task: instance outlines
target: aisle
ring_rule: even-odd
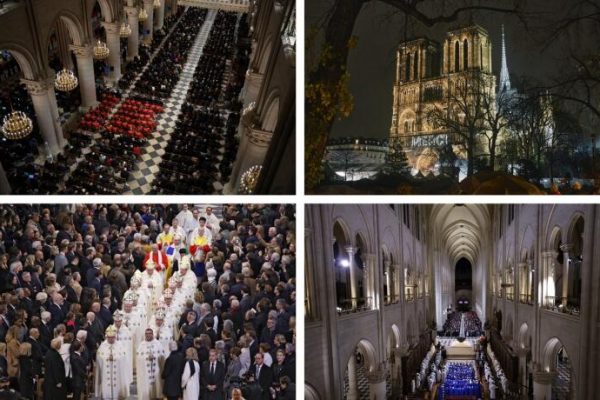
[[[203,49],[213,25],[217,10],[210,9],[205,21],[197,36],[193,45],[189,52],[188,58],[177,84],[174,88],[169,99],[164,102],[164,112],[157,117],[157,129],[149,140],[142,155],[128,181],[129,190],[122,194],[136,195],[145,194],[149,192],[165,151],[165,149],[174,130],[191,82],[193,78],[194,72],[202,54]]]
[[[461,322],[460,326],[459,337],[466,337],[465,334],[465,314],[463,313],[461,313]]]

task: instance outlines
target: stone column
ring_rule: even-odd
[[[563,244],[559,247],[563,252],[563,264],[562,283],[561,302],[563,306],[567,305],[568,294],[569,284],[569,268],[570,270],[569,261],[570,263],[569,257],[569,253],[573,248],[573,244]]]
[[[81,107],[85,110],[97,105],[96,94],[95,79],[92,54],[92,47],[89,45],[85,45],[81,46],[71,45],[71,48],[75,54],[77,63],[78,76],[82,102]]]
[[[391,270],[390,272],[391,266],[391,262],[389,261],[385,261],[384,264],[384,269],[386,277],[387,295],[388,299],[384,299],[384,303],[388,305],[388,300],[389,298],[389,303],[391,303],[393,299],[392,299],[391,278]]]
[[[402,348],[398,347],[393,349],[392,354],[394,358],[394,365],[395,367],[392,371],[392,398],[400,398],[403,392],[402,371],[402,357],[405,353]]]
[[[149,45],[152,41],[153,37],[153,15],[154,13],[153,0],[143,0],[143,6],[149,16],[143,24],[144,32],[144,43]]]
[[[38,126],[44,142],[48,144],[47,148],[50,153],[48,156],[53,156],[59,153],[60,149],[55,131],[54,114],[52,110],[52,105],[48,93],[49,90],[47,81],[37,81],[21,80],[25,85],[31,97]]]
[[[111,23],[103,22],[102,25],[104,26],[106,33],[106,40],[109,51],[108,64],[112,69],[109,73],[108,80],[115,83],[121,78],[121,60],[120,37],[119,35],[120,27],[119,23]]]
[[[263,75],[253,70],[249,69],[246,73],[246,78],[244,86],[241,92],[241,94],[244,103],[244,107],[246,107],[251,103],[255,101],[258,97],[263,80]]]
[[[57,22],[57,35],[59,51],[58,50],[60,60],[63,68],[66,68],[72,70],[74,69],[73,61],[69,47],[70,41],[70,35],[66,26],[60,19]]]
[[[347,395],[347,400],[358,400],[359,397],[357,380],[356,363],[354,352],[349,359],[348,366],[348,377],[349,387]]]
[[[351,246],[347,246],[343,249],[347,252],[350,275],[351,286],[352,308],[356,310],[357,306],[358,289],[356,273],[354,265],[354,255],[357,249]]]
[[[384,366],[381,365],[375,370],[367,373],[367,379],[369,383],[369,396],[370,400],[380,400],[387,399],[386,384],[386,378],[387,372]]]
[[[54,130],[58,146],[61,150],[66,144],[66,141],[63,134],[62,127],[58,110],[58,107],[54,85],[54,79],[47,80],[47,86],[48,96],[50,103],[50,108],[52,112],[53,118]]]
[[[519,382],[522,387],[528,387],[527,360],[527,355],[530,349],[526,348],[520,348],[516,351],[519,357],[519,378],[520,382]]]
[[[556,373],[552,373],[544,371],[537,371],[533,373],[534,391],[534,400],[551,400],[551,388],[552,382],[556,375]]]
[[[127,59],[131,60],[136,57],[139,53],[139,19],[138,21],[139,12],[138,7],[128,6],[124,8],[127,14],[128,23],[131,28],[131,33],[128,38],[128,42],[127,51],[128,49]]]
[[[370,298],[370,306],[372,310],[378,308],[378,302],[377,292],[375,289],[375,283],[374,279],[373,272],[375,268],[375,254],[363,254],[363,286],[365,290],[365,297]]]
[[[157,8],[156,12],[156,16],[155,29],[158,30],[162,29],[164,24],[165,8],[165,1],[167,0],[161,0],[161,4],[159,8]]]
[[[261,130],[258,126],[255,113],[255,103],[252,103],[243,110],[240,122],[239,129],[242,134],[241,141],[230,179],[224,190],[225,193],[234,193],[238,191],[242,174],[250,167],[256,165],[262,165],[266,156],[273,133]]]

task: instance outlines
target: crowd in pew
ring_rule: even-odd
[[[207,13],[206,9],[191,8],[187,10],[182,19],[181,23],[177,25],[169,38],[165,43],[146,70],[144,71],[134,88],[135,92],[156,98],[168,98],[178,81],[189,52],[205,20]]]
[[[237,14],[223,11],[219,11],[216,17],[208,39],[203,49],[203,52],[194,74],[194,78],[190,86],[187,97],[188,102],[199,105],[208,106],[215,106],[219,99],[222,89],[223,79],[227,63],[231,63],[235,42],[234,34],[237,21]]]

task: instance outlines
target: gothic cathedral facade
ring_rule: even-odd
[[[390,134],[390,152],[398,143],[404,151],[413,175],[420,174],[425,175],[436,174],[440,166],[440,152],[451,147],[457,158],[465,160],[467,155],[460,136],[431,120],[430,113],[435,109],[451,112],[452,104],[452,92],[457,86],[474,79],[484,82],[486,92],[495,94],[496,80],[492,70],[492,45],[488,32],[480,26],[472,25],[447,32],[443,45],[427,38],[420,38],[402,43],[398,46],[396,61],[396,75],[393,93],[393,113]],[[482,143],[474,147],[475,151],[482,150]]]

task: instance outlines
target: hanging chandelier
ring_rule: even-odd
[[[98,40],[96,44],[93,48],[93,55],[95,59],[102,60],[106,59],[109,55],[110,51],[108,48],[106,43],[101,41],[102,40]]]
[[[161,4],[161,0],[154,0],[153,5],[154,8],[160,8]]]
[[[131,28],[129,24],[125,22],[124,21],[121,25],[119,34],[121,38],[127,38],[132,32]]]
[[[256,188],[257,183],[262,169],[262,165],[256,165],[251,167],[246,171],[242,174],[240,182],[240,194],[253,194]]]
[[[148,18],[148,14],[144,8],[141,8],[138,16],[139,22],[145,22]]]
[[[63,69],[57,73],[55,81],[55,87],[57,90],[66,92],[74,90],[78,85],[78,78],[74,75],[73,71],[67,69]]]
[[[17,140],[22,139],[26,137],[32,132],[33,126],[32,121],[24,112],[20,111],[14,111],[9,114],[5,116],[3,120],[2,131],[5,137],[10,140]]]

